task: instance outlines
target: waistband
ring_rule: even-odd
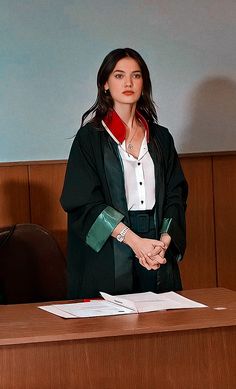
[[[153,216],[155,211],[154,208],[151,210],[141,210],[129,211],[129,216],[135,216],[133,217],[140,215],[144,215]]]
[[[154,216],[154,209],[150,210],[145,210],[129,211],[130,225],[132,230],[137,233],[146,233],[153,229],[155,229]]]

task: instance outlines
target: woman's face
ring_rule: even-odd
[[[109,89],[112,98],[114,102],[114,109],[121,104],[135,104],[139,99],[141,95],[143,86],[143,81],[140,67],[134,59],[129,57],[125,57],[117,62],[115,67],[104,86],[105,90]]]

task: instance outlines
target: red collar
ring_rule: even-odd
[[[114,109],[111,109],[103,119],[104,124],[107,128],[108,132],[110,132],[112,137],[116,139],[120,145],[125,140],[126,132],[126,127],[122,120],[119,116]],[[149,129],[148,124],[144,117],[136,110],[136,117],[141,120],[142,123],[146,131],[147,139],[147,143],[149,140]]]

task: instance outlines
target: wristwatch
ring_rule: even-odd
[[[129,229],[130,228],[126,226],[125,228],[120,231],[120,232],[116,237],[117,241],[122,242],[124,241],[125,237],[126,234]]]

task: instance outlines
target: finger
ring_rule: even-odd
[[[155,256],[159,254],[163,251],[164,251],[160,246],[156,246],[150,251],[149,251],[147,255],[150,256]]]
[[[158,263],[162,265],[162,264],[166,264],[167,261],[165,257],[164,258],[164,254],[163,252],[160,256],[160,254],[153,256],[147,256],[149,265],[152,266],[154,264],[158,264]]]
[[[153,247],[159,247],[165,249],[166,249],[166,246],[164,242],[163,241],[155,240],[153,242]]]
[[[148,270],[149,272],[152,268],[146,263],[148,262],[142,262],[142,266]]]
[[[144,257],[140,257],[140,259],[136,254],[136,257],[139,261],[140,265],[147,269],[148,270],[155,270],[160,267],[160,264],[159,263],[155,264],[151,264],[153,265],[151,267],[147,262]]]
[[[152,265],[151,270],[155,270],[159,269],[161,265],[159,263],[155,265]]]
[[[165,257],[166,250],[165,252],[165,250],[161,250],[159,254],[158,255],[163,258]]]
[[[146,254],[144,253],[143,252],[142,257],[147,263],[151,268],[152,266],[157,264],[158,262],[156,258],[157,257],[150,257]]]
[[[140,257],[142,258],[139,258],[139,263],[148,270],[156,270],[160,268],[160,263],[156,262],[157,263],[153,263],[153,260],[151,266],[150,263],[147,262],[144,257]]]
[[[155,259],[158,263],[162,265],[167,263],[167,262],[166,258],[159,255],[158,255],[154,257],[156,258]]]
[[[139,259],[139,263],[148,270],[151,270],[151,266],[149,264],[146,260],[144,256],[141,256],[137,259]]]

